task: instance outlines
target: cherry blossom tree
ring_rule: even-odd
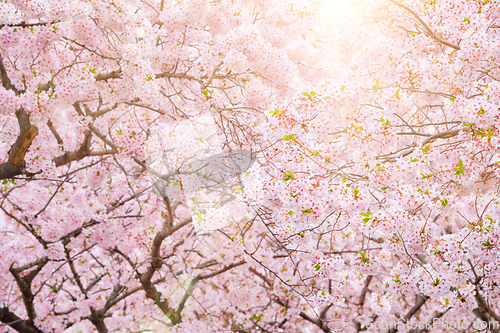
[[[498,107],[500,92],[498,59],[500,2],[496,0],[360,0],[341,13],[333,11],[325,23],[325,8],[335,3],[310,1],[102,0],[29,1],[11,0],[0,3],[1,146],[0,155],[1,202],[0,321],[7,332],[223,332],[398,332],[485,331],[500,332],[499,285],[499,172]]]

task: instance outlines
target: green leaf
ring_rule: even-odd
[[[263,321],[262,320],[262,316],[252,315],[252,316],[251,318],[259,322]]]
[[[315,270],[315,271],[319,271],[321,268],[321,266],[317,263],[313,266]]]
[[[313,91],[309,92],[310,93],[306,92],[302,92],[302,95],[306,97],[310,100],[313,101],[311,100],[317,99],[317,94]]]
[[[283,139],[284,141],[295,140],[295,134],[288,134],[290,135],[285,135]]]
[[[280,110],[277,108],[275,109],[274,110],[269,112],[271,115],[276,116],[280,116]]]
[[[431,177],[432,176],[434,175],[432,173],[428,174],[424,174],[423,172],[420,172],[420,174],[422,177],[422,179],[426,179]]]
[[[430,149],[431,149],[431,145],[429,144],[427,144],[427,145],[421,148],[423,154],[425,154],[429,153]]]
[[[368,223],[373,217],[373,213],[369,211],[366,213],[360,213],[360,215],[364,217],[362,221],[363,221],[364,224]]]
[[[285,173],[284,176],[285,176],[283,180],[285,182],[290,180],[295,179],[295,177],[293,173],[289,172],[287,173]]]
[[[460,159],[459,158],[458,167],[454,167],[455,173],[455,175],[464,175],[465,171],[463,161]]]
[[[367,258],[364,252],[360,252],[359,255],[360,253],[362,263],[365,264],[369,264],[370,261],[369,258]]]
[[[400,88],[398,88],[393,96],[393,97],[397,97],[395,98],[400,99]]]

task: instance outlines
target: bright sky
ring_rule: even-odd
[[[324,7],[321,13],[322,23],[326,25],[334,25],[347,23],[355,18],[354,12],[353,8],[355,4],[355,0],[322,0]]]

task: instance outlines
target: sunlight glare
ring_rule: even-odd
[[[321,0],[322,6],[320,15],[322,25],[327,26],[343,25],[353,21],[355,17],[354,11],[355,1],[351,0]]]

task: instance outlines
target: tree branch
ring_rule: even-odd
[[[168,299],[162,301],[162,295],[156,288],[154,282],[151,280],[154,274],[163,264],[160,254],[161,245],[164,239],[169,236],[182,227],[190,223],[192,219],[189,218],[175,225],[173,225],[167,221],[164,223],[163,228],[154,238],[151,251],[151,264],[145,273],[139,274],[139,279],[147,297],[155,302],[155,303],[170,319],[175,324],[179,323],[181,319],[176,310],[169,306]],[[169,211],[169,215],[166,219],[173,219],[173,216],[169,216],[172,212],[171,207],[166,207]]]
[[[324,321],[318,318],[319,319],[315,319],[303,312],[302,312],[298,315],[304,319],[314,324],[320,328],[323,332],[327,333],[331,333],[332,331],[332,330],[328,328],[328,327]]]
[[[221,269],[217,271],[207,274],[203,275],[199,275],[198,278],[200,280],[208,279],[223,273],[231,269],[242,265],[246,263],[246,261],[245,260],[241,260],[241,261],[225,266]]]
[[[500,326],[500,318],[491,308],[481,294],[480,294],[478,289],[476,289],[475,294],[475,298],[477,302],[478,306],[477,308],[473,310],[474,314],[475,314],[482,320],[487,323],[490,323],[493,318]],[[500,332],[500,330],[492,328],[490,328],[491,332],[496,333]]]
[[[359,301],[358,305],[362,307],[364,304],[366,297],[367,291],[368,293],[369,286],[373,277],[372,275],[368,275],[365,281],[365,284],[361,292]]]
[[[71,152],[66,152],[65,154],[55,157],[53,161],[57,167],[70,163],[73,161],[77,161],[81,160],[89,155],[91,151],[90,150],[92,134],[90,130],[86,130],[84,133],[84,140],[79,149],[75,151]]]
[[[8,307],[2,307],[0,310],[0,321],[6,325],[21,333],[45,333],[40,330],[31,322],[27,320],[22,319],[10,311]]]
[[[55,21],[48,22],[30,23],[23,22],[15,24],[4,24],[0,25],[0,29],[7,26],[8,27],[18,27],[25,28],[38,26],[42,26],[55,24],[60,22],[60,20],[53,20]]]
[[[31,284],[34,278],[49,261],[47,257],[38,260],[33,264],[23,266],[18,268],[10,267],[9,270],[14,277],[20,290],[22,294],[24,305],[29,318],[29,323],[33,324],[36,314],[34,306],[34,296],[31,290]],[[23,277],[22,277],[20,273],[32,267],[37,267],[32,271]]]
[[[24,173],[24,157],[31,144],[38,133],[38,128],[30,123],[28,114],[21,106],[16,112],[20,129],[20,133],[15,142],[12,146],[9,152],[9,159],[6,163],[0,164],[0,179],[9,179]],[[5,89],[14,91],[17,96],[21,93],[11,82],[10,78],[8,76],[3,61],[3,59],[0,55],[0,76],[2,84]]]
[[[402,319],[401,319],[403,323],[407,323],[417,311],[421,310],[420,309],[430,297],[425,295],[423,296],[417,295],[417,299],[414,305]],[[395,333],[399,330],[398,329],[397,327],[394,327],[387,332],[389,333]]]
[[[16,89],[16,88],[11,82],[10,78],[8,77],[6,69],[3,62],[3,59],[0,55],[0,76],[3,87],[8,90],[13,90],[18,96],[20,92]]]
[[[403,8],[412,14],[418,21],[423,27],[428,35],[430,37],[439,43],[443,44],[456,50],[460,50],[459,46],[449,42],[443,40],[437,36],[436,35],[430,28],[420,17],[414,10],[407,6],[393,0],[387,0],[394,4],[402,8]]]

